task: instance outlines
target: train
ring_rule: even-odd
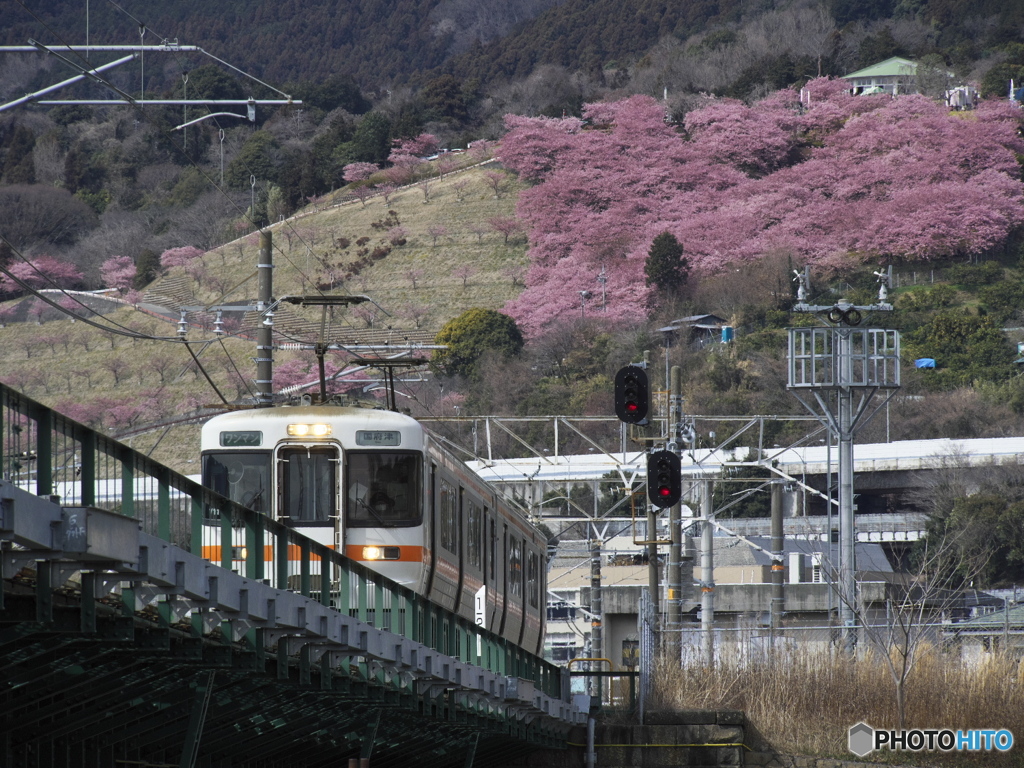
[[[236,502],[295,529],[299,533],[332,548],[537,655],[542,655],[546,606],[546,539],[527,518],[449,451],[415,419],[401,413],[373,406],[300,403],[229,412],[208,419],[201,431],[202,484]],[[220,546],[210,546],[209,559],[219,559]]]

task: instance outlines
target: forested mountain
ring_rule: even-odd
[[[663,39],[685,41],[690,35],[718,30],[714,45],[730,42],[737,26],[766,13],[788,10],[796,3],[767,0],[691,0],[675,3],[657,0],[348,0],[342,3],[325,0],[237,0],[207,4],[170,0],[155,5],[134,1],[118,3],[92,2],[89,12],[90,43],[134,44],[140,40],[139,25],[146,25],[145,43],[168,39],[199,46],[257,77],[278,84],[312,81],[339,74],[352,76],[361,87],[378,93],[403,82],[425,82],[442,72],[484,84],[496,78],[525,78],[538,64],[553,64],[594,74],[630,65]],[[993,48],[1019,40],[1024,18],[1024,2],[993,0],[828,0],[814,6],[835,21],[834,49],[855,31],[847,25],[890,19],[917,23],[931,31],[912,54],[938,53],[963,60],[976,59]],[[23,45],[31,38],[48,45],[86,41],[85,7],[79,1],[0,0],[0,45]],[[831,57],[820,74],[843,74],[843,67],[860,61]],[[898,39],[875,41],[869,56],[908,46]],[[156,87],[166,86],[162,69],[151,69]]]
[[[546,7],[551,0],[482,1],[469,6],[450,0],[250,0],[204,4],[182,0],[170,0],[156,4],[136,2],[91,3],[89,39],[91,43],[138,44],[140,23],[146,26],[145,44],[155,44],[164,39],[176,39],[182,44],[197,45],[264,80],[276,83],[311,81],[338,74],[350,75],[368,89],[402,81],[440,65],[451,52],[469,47],[468,35],[485,43]],[[23,45],[31,38],[48,45],[86,42],[85,9],[82,2],[0,0],[0,44]],[[162,72],[155,68],[152,75],[161,86]]]

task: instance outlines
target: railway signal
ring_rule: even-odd
[[[617,418],[626,423],[646,425],[649,408],[649,387],[647,374],[644,369],[634,365],[629,365],[620,369],[616,375],[615,382],[615,407]]]
[[[682,493],[681,462],[679,457],[675,452],[668,450],[661,450],[649,454],[647,464],[647,474],[648,496],[652,504],[661,508],[669,508],[680,502]]]

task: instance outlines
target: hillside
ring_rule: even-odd
[[[469,307],[500,308],[522,290],[521,276],[525,266],[525,241],[511,236],[509,243],[486,222],[512,214],[517,186],[509,179],[497,198],[483,165],[433,181],[427,203],[419,184],[395,192],[387,206],[379,196],[362,203],[321,201],[318,210],[309,210],[274,226],[275,296],[317,292],[309,285],[318,273],[316,259],[307,254],[306,245],[329,255],[340,272],[352,270],[360,238],[369,238],[365,248],[387,247],[389,234],[372,224],[397,218],[406,240],[331,292],[368,294],[383,310],[374,317],[358,308],[332,311],[326,340],[348,343],[430,341],[443,324]],[[133,432],[140,424],[172,420],[201,406],[218,404],[219,398],[191,363],[183,345],[115,336],[71,320],[52,309],[33,311],[34,299],[25,299],[18,321],[0,327],[0,345],[6,352],[2,381],[84,422],[104,426],[116,434]],[[211,251],[187,270],[175,268],[147,288],[140,305],[150,313],[126,306],[105,316],[108,322],[142,333],[174,338],[178,307],[252,299],[256,292],[257,237],[250,235]],[[229,401],[246,395],[252,377],[253,342],[245,338],[230,338],[207,349],[195,346],[215,383]],[[198,426],[189,424],[128,439],[138,449],[147,451],[160,442],[152,456],[181,471],[196,471],[189,463],[198,451]],[[315,341],[319,336],[320,310],[283,307],[276,315],[276,328],[286,334],[279,341]],[[296,380],[315,380],[313,353],[282,352],[277,362],[302,361],[287,368]],[[206,322],[207,328],[191,327],[190,340],[209,339],[212,316],[192,313],[190,323]],[[172,311],[162,320],[151,314],[156,305]],[[352,241],[346,249],[337,246],[341,237]]]

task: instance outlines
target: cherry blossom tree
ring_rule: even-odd
[[[399,225],[388,229],[387,234],[388,242],[392,245],[397,247],[405,244],[407,241],[408,232],[405,228]]]
[[[180,266],[185,266],[194,260],[203,255],[203,251],[198,248],[191,246],[183,246],[185,247],[173,248],[166,250],[161,254],[160,259],[161,266],[165,269]]]
[[[523,224],[513,217],[503,217],[500,216],[488,218],[488,223],[491,229],[503,235],[505,244],[507,245],[510,237],[520,234],[523,230]]]
[[[447,226],[440,224],[433,224],[427,227],[427,234],[431,237],[433,246],[436,247],[438,238],[446,237],[449,233]]]
[[[393,148],[389,160],[394,163],[393,157],[397,156],[406,155],[421,157],[432,155],[438,153],[439,143],[437,137],[432,134],[426,133],[422,133],[413,138],[396,139],[393,143]]]
[[[380,169],[376,164],[367,162],[357,162],[345,165],[343,169],[343,180],[348,183],[367,180]]]
[[[428,316],[431,308],[427,305],[417,304],[408,304],[399,310],[399,315],[403,318],[411,321],[416,329],[421,328],[424,318]]]
[[[476,270],[472,267],[468,265],[463,265],[452,270],[452,276],[462,280],[464,290],[467,286],[468,279],[476,274]]]
[[[842,84],[821,77],[806,84],[811,101],[801,109],[794,91],[782,91],[752,105],[716,98],[686,115],[682,131],[667,123],[664,105],[643,95],[584,107],[585,131],[577,119],[508,117],[499,155],[505,167],[533,185],[520,193],[516,215],[528,231],[530,264],[524,293],[505,308],[531,335],[578,308],[564,296],[592,288],[594,275],[606,270],[607,319],[642,317],[648,300],[643,264],[656,236],[667,231],[684,246],[693,273],[706,274],[786,252],[797,263],[826,264],[969,258],[1001,246],[1024,221],[1024,192],[1016,157],[1024,152],[1021,111],[983,102],[974,113],[951,113],[923,96],[851,97]]]
[[[125,256],[113,256],[102,263],[100,270],[101,279],[105,285],[116,289],[122,294],[132,288],[137,271],[136,266],[131,257]]]
[[[418,282],[425,274],[425,270],[417,268],[413,268],[405,271],[404,273],[405,277],[409,280],[414,290],[418,290]]]
[[[356,183],[350,187],[349,194],[354,198],[359,200],[362,207],[365,207],[366,201],[374,195],[375,191],[373,187],[360,183]]]
[[[488,170],[483,173],[485,182],[492,190],[495,198],[499,198],[507,183],[508,179],[508,175],[504,171]]]
[[[73,265],[46,255],[42,255],[26,261],[18,260],[8,264],[6,269],[12,276],[0,275],[0,293],[22,293],[22,288],[18,281],[32,288],[77,288],[83,278],[81,272]]]

